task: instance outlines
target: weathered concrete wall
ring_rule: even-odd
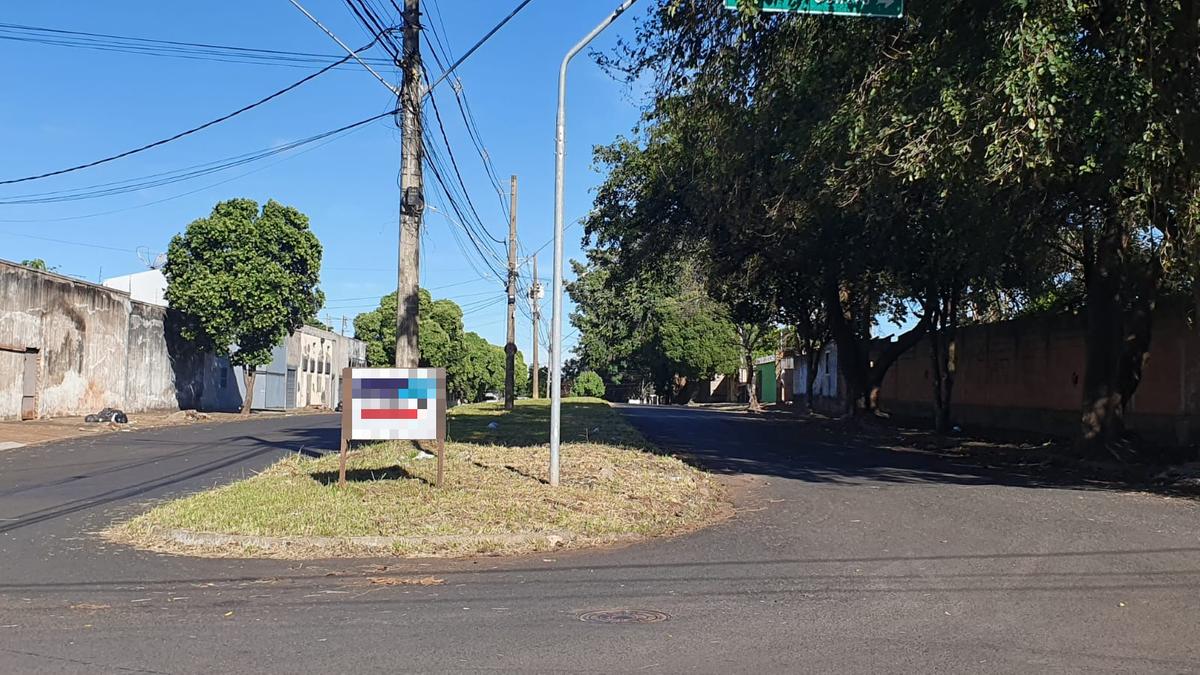
[[[126,295],[92,284],[7,263],[0,263],[0,343],[14,348],[36,350],[40,355],[39,391],[37,410],[43,416],[78,413],[122,404],[126,369],[124,349],[131,303]],[[16,417],[20,412],[7,407],[0,410],[3,417]],[[6,402],[12,395],[3,396]]]
[[[21,352],[0,348],[0,419],[8,417],[19,417],[22,394],[22,387],[25,358],[22,347]]]
[[[222,388],[221,368],[228,368],[224,361],[197,353],[175,336],[170,313],[164,308],[131,301],[125,292],[0,261],[0,419],[19,418],[24,351],[36,351],[39,355],[36,410],[41,417],[84,414],[113,406],[131,412],[144,410],[189,408],[226,409],[241,403],[235,382]]]

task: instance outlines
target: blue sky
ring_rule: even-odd
[[[334,325],[372,308],[377,297],[395,288],[399,151],[399,130],[386,118],[325,144],[194,180],[110,197],[54,204],[0,205],[0,259],[42,258],[63,273],[94,280],[142,270],[136,250],[164,251],[171,236],[226,198],[275,199],[305,211],[325,248],[322,284]],[[310,71],[292,67],[190,60],[0,40],[0,56],[10,66],[0,70],[0,180],[55,170],[127,150],[229,112],[297,80]],[[519,237],[526,252],[539,248],[552,237],[554,107],[558,64],[566,50],[617,4],[616,0],[535,0],[463,66],[460,75],[484,144],[507,190],[509,174],[519,175]],[[0,198],[129,179],[278,146],[378,114],[394,106],[393,96],[365,70],[348,68],[329,73],[257,109],[195,135],[139,155],[69,175],[0,188]],[[20,3],[5,8],[4,23],[170,40],[332,54],[339,48],[285,0],[235,3],[74,2]],[[624,85],[609,78],[584,53],[573,63],[569,93],[566,216],[568,224],[588,212],[599,176],[591,167],[591,147],[628,132],[637,119],[639,103]],[[426,212],[421,285],[466,307],[465,326],[500,345],[505,337],[503,287],[497,280],[482,278],[451,236],[452,225],[437,212]],[[517,0],[424,0],[428,17],[456,57],[514,7]],[[506,215],[461,122],[450,91],[440,87],[439,103],[460,168],[480,214],[494,236],[506,235]],[[343,3],[336,0],[307,0],[304,5],[350,45],[361,46],[370,38]],[[631,37],[637,6],[592,45],[594,49],[609,49],[620,35]],[[530,322],[518,314],[518,346],[529,360]],[[580,258],[581,227],[567,230],[566,256]],[[539,254],[539,274],[549,282],[552,250],[548,245]],[[543,311],[549,324],[549,296]]]

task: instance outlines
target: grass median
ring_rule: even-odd
[[[347,487],[337,487],[338,453],[316,458],[293,457],[280,461],[254,477],[157,506],[145,514],[109,530],[109,538],[138,546],[200,555],[256,555],[282,557],[391,554],[421,556],[524,553],[560,547],[584,546],[683,533],[712,521],[723,512],[722,490],[708,475],[656,450],[611,407],[596,398],[564,400],[561,485],[547,485],[549,405],[544,401],[520,401],[512,412],[496,404],[461,406],[449,412],[445,488],[434,488],[436,460],[420,457],[414,444],[390,442],[357,446],[349,455]]]

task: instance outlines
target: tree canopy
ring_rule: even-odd
[[[25,259],[20,262],[21,265],[33,269],[43,271],[54,271],[58,267],[52,268],[48,267],[46,262],[40,258],[36,258],[32,259]]]
[[[491,344],[474,332],[465,332],[462,311],[458,304],[448,299],[434,300],[427,289],[419,289],[420,317],[418,339],[421,355],[420,366],[446,368],[448,395],[460,400],[479,401],[489,392],[501,392],[504,386],[505,356],[503,347]],[[378,308],[359,314],[354,320],[355,336],[366,343],[368,364],[374,367],[390,367],[394,361],[396,326],[396,296],[394,292],[382,297]],[[529,386],[529,371],[519,351],[516,355],[515,390],[518,395],[527,395]]]
[[[1200,287],[1196,280],[1200,239],[1200,11],[1191,2],[1108,2],[1040,3],[1025,1],[910,3],[902,21],[761,13],[748,1],[735,13],[707,0],[658,0],[638,27],[637,37],[599,60],[614,72],[648,86],[653,95],[640,126],[629,136],[597,150],[596,161],[607,171],[587,227],[591,258],[609,271],[603,289],[633,288],[671,273],[663,259],[686,260],[735,323],[786,322],[814,346],[826,335],[837,343],[841,373],[857,411],[873,410],[884,375],[899,355],[928,337],[939,427],[948,423],[955,329],[963,321],[1003,319],[1039,307],[1078,306],[1087,318],[1087,365],[1081,405],[1081,444],[1094,451],[1121,435],[1122,413],[1139,381],[1156,301],[1165,290]],[[885,345],[873,341],[880,318],[907,316],[912,329]],[[602,361],[615,364],[638,352],[636,344],[610,340]],[[617,308],[619,336],[643,317]],[[594,355],[585,320],[581,342]]]
[[[670,275],[625,274],[615,268],[615,259],[611,252],[593,248],[587,264],[573,263],[577,279],[567,286],[576,307],[570,320],[581,331],[576,353],[581,365],[616,385],[635,385],[648,383],[686,402],[693,395],[697,384],[719,374],[736,372],[739,362],[739,339],[726,307],[710,298],[686,268],[674,266]]]
[[[181,333],[185,338],[216,354],[229,354],[231,363],[244,367],[247,389],[242,412],[248,413],[252,404],[255,368],[270,363],[272,349],[316,313],[325,298],[318,288],[322,246],[310,229],[308,217],[296,209],[271,200],[261,207],[250,199],[235,199],[217,203],[209,216],[191,222],[184,233],[172,237],[163,271],[168,281],[166,300],[183,318]]]

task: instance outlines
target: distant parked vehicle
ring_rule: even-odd
[[[484,401],[488,402],[492,402],[499,401],[500,399],[499,395],[493,392],[489,392],[484,395]]]

